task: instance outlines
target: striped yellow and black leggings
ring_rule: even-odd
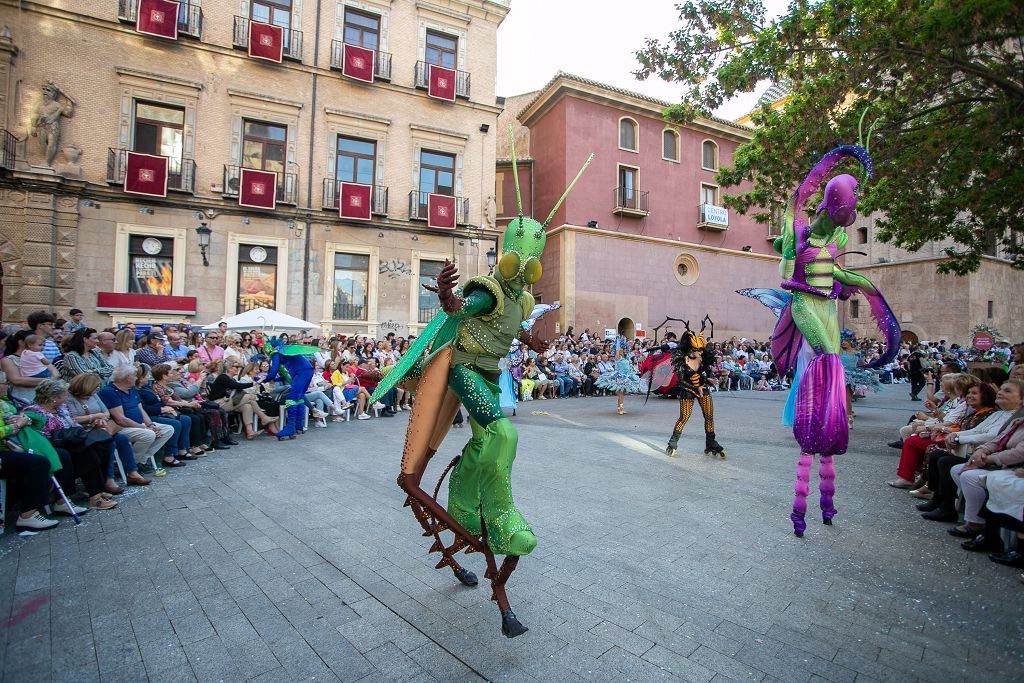
[[[715,431],[713,401],[710,394],[705,394],[696,399],[692,398],[686,398],[680,399],[680,414],[674,428],[674,434],[678,435],[682,432],[693,411],[693,407],[695,402],[699,404],[704,418],[704,428],[706,433],[712,433]]]

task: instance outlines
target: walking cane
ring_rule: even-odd
[[[51,475],[51,481],[70,512],[75,523],[77,525],[81,523],[81,519],[78,514],[74,510],[74,508],[62,489],[57,480],[56,477]]]

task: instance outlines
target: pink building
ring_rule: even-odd
[[[708,313],[715,322],[717,340],[734,335],[767,340],[775,319],[765,307],[734,292],[741,287],[776,287],[780,279],[767,227],[724,207],[715,177],[719,166],[730,164],[737,147],[752,137],[750,129],[722,119],[699,119],[684,127],[667,124],[661,116],[668,103],[560,72],[541,91],[507,99],[502,117],[522,127],[517,133],[517,153],[529,163],[520,166],[521,187],[530,189],[528,207],[541,222],[591,151],[595,153],[594,161],[549,225],[543,276],[534,289],[538,302],[562,301],[561,316],[547,322],[547,333],[555,332],[554,325],[604,330],[627,316],[648,330],[670,316],[697,321]],[[497,215],[502,225],[516,215],[510,165],[499,160],[496,187]],[[508,158],[507,142],[497,150],[499,159]]]

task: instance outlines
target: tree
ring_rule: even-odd
[[[876,178],[864,188],[860,210],[885,212],[877,222],[879,239],[914,251],[927,243],[952,238],[956,244],[938,269],[962,274],[978,269],[984,251],[999,241],[1015,267],[1024,269],[1024,3],[1014,0],[793,0],[782,17],[768,20],[760,0],[695,0],[677,4],[682,25],[663,41],[648,39],[638,56],[637,77],[657,76],[683,85],[682,102],[666,110],[665,117],[680,124],[708,114],[737,93],[751,92],[764,79],[789,85],[791,95],[783,108],[761,107],[752,117],[757,127],[752,140],[739,148],[732,167],[723,169],[717,178],[726,187],[753,180],[754,190],[725,197],[726,204],[741,212],[762,209],[753,215],[763,222],[786,198],[817,158],[840,142],[856,142],[863,111],[865,132],[872,125],[871,152],[876,164]]]

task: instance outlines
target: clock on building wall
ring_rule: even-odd
[[[255,246],[250,249],[249,254],[251,260],[256,263],[261,263],[267,259],[268,253],[263,247]]]
[[[156,255],[160,253],[163,245],[160,240],[152,237],[148,237],[142,241],[142,248],[145,253],[149,255]]]

